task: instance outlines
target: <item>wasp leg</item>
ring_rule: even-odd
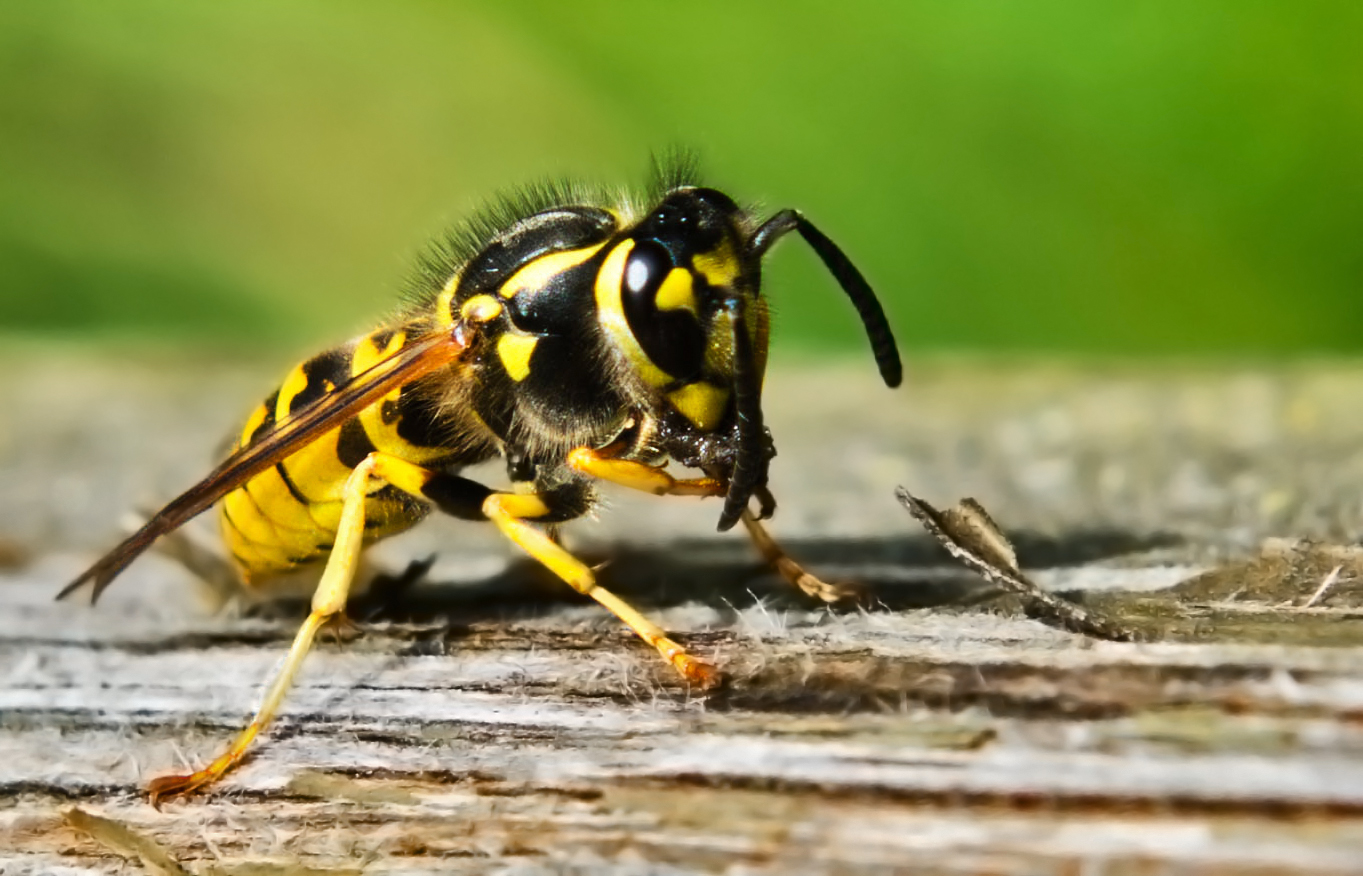
[[[613,459],[591,448],[579,447],[569,452],[567,459],[568,466],[578,472],[637,490],[660,495],[723,496],[727,491],[727,484],[715,478],[676,479],[660,467],[647,465],[636,461]]]
[[[652,646],[689,682],[706,688],[718,680],[717,670],[709,664],[690,655],[678,644],[667,637],[664,631],[619,597],[597,584],[593,570],[557,544],[544,532],[532,525],[528,520],[552,515],[553,509],[544,496],[532,494],[493,493],[483,502],[482,511],[507,537],[548,568],[579,592],[592,598],[619,618],[646,642]]]
[[[826,582],[810,573],[788,555],[751,511],[745,510],[741,518],[755,545],[764,558],[788,582],[810,596],[832,603],[861,595],[861,588],[851,584]]]
[[[584,474],[634,489],[659,495],[681,495],[724,496],[728,485],[712,477],[684,480],[675,478],[662,469],[635,461],[613,459],[593,449],[580,446],[568,454],[568,467]],[[860,595],[860,589],[852,585],[826,582],[808,572],[788,555],[770,535],[755,515],[745,510],[741,517],[755,545],[764,558],[787,581],[808,595],[830,603]],[[765,517],[773,505],[768,497],[763,504]]]
[[[343,506],[334,544],[312,599],[311,611],[299,630],[285,659],[277,669],[252,720],[223,753],[205,768],[186,775],[161,776],[149,783],[148,792],[154,806],[163,799],[188,793],[217,781],[241,759],[249,745],[272,720],[312,645],[317,632],[329,621],[341,617],[357,570],[364,541],[365,502],[372,479],[382,480],[419,497],[426,497],[421,488],[435,482],[448,486],[453,481],[455,491],[469,484],[486,494],[490,491],[464,479],[435,473],[383,453],[375,452],[366,457],[349,475],[343,490]]]

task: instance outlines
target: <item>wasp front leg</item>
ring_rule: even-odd
[[[745,510],[740,517],[754,544],[767,562],[788,582],[808,595],[828,603],[834,603],[862,596],[863,589],[853,584],[837,582],[827,582],[807,571],[797,562],[775,541],[766,528],[750,510]]]
[[[612,458],[609,453],[579,446],[568,454],[568,466],[575,471],[629,488],[660,495],[725,496],[729,484],[716,478],[677,479],[661,468],[634,461]],[[810,596],[831,603],[857,596],[862,591],[853,585],[826,582],[806,570],[788,555],[751,511],[745,509],[741,518],[754,544],[765,560],[788,582]],[[768,517],[775,504],[768,491],[764,488],[757,492],[763,515]]]

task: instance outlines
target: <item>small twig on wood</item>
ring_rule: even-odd
[[[896,496],[905,507],[952,556],[990,582],[1023,598],[1029,615],[1045,620],[1049,619],[1074,632],[1115,641],[1134,641],[1135,632],[1041,588],[1019,570],[1016,554],[1011,544],[981,505],[972,498],[962,499],[956,507],[943,512],[911,494],[903,486],[896,488]]]
[[[1306,609],[1312,607],[1338,579],[1343,566],[1337,564],[1328,574],[1316,590],[1301,608]]]

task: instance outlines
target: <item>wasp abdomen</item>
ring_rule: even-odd
[[[247,582],[290,570],[325,557],[333,545],[343,504],[343,488],[353,469],[376,450],[419,465],[458,466],[459,457],[419,382],[398,389],[226,495],[220,504],[220,521],[227,547]],[[322,398],[378,362],[395,354],[409,338],[406,328],[385,328],[318,355],[291,369],[278,390],[257,407],[244,426],[238,446],[246,446],[263,436],[276,424]],[[377,540],[407,529],[426,516],[429,506],[392,486],[375,486],[366,502],[366,540]]]

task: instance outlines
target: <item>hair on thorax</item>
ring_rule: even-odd
[[[418,253],[414,265],[402,287],[405,301],[419,306],[429,301],[469,261],[501,234],[521,221],[543,211],[578,205],[596,206],[616,211],[623,225],[632,224],[667,194],[679,188],[699,185],[699,158],[693,150],[675,146],[651,154],[648,180],[642,189],[613,188],[572,178],[547,178],[503,191],[485,201],[466,218],[439,234]]]

